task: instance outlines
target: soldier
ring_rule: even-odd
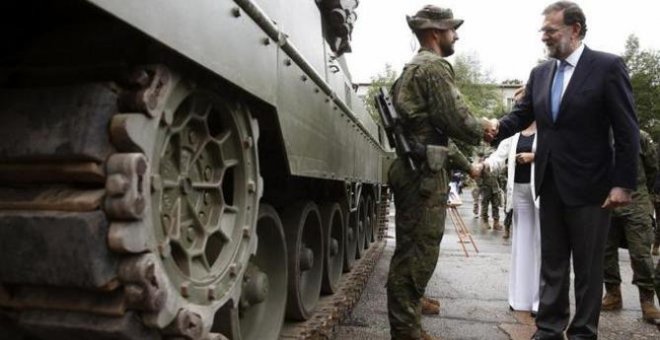
[[[658,161],[654,144],[650,136],[645,131],[640,131],[640,164],[638,168],[637,189],[633,192],[631,205],[615,208],[612,215],[612,225],[609,232],[605,250],[604,281],[606,293],[602,301],[601,310],[608,311],[622,309],[622,300],[620,287],[621,281],[618,262],[618,248],[622,241],[627,244],[630,256],[633,273],[633,284],[638,286],[643,317],[648,322],[655,324],[660,324],[660,313],[654,305],[654,285],[653,262],[650,251],[653,235],[650,216],[652,209],[649,194],[658,171]]]
[[[392,339],[433,339],[421,329],[421,299],[436,265],[445,223],[448,181],[447,147],[449,138],[476,145],[482,137],[489,141],[496,134],[494,122],[475,118],[469,111],[454,83],[454,73],[451,65],[444,58],[454,53],[453,46],[458,37],[456,31],[463,21],[454,19],[451,10],[428,5],[406,20],[419,40],[421,47],[417,55],[404,68],[402,73],[393,86],[392,95],[396,110],[402,118],[405,131],[412,144],[424,146],[426,159],[418,159],[418,171],[413,172],[403,159],[395,160],[389,170],[389,183],[394,195],[396,211],[396,246],[390,265],[387,284],[388,310]],[[471,166],[473,176],[481,171],[477,166]]]
[[[484,172],[481,177],[482,178],[480,187],[481,201],[481,221],[483,226],[490,229],[489,223],[488,208],[491,207],[493,221],[492,230],[502,230],[502,226],[499,222],[499,210],[501,203],[500,187],[498,181],[498,174],[496,173]]]

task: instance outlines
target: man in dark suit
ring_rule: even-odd
[[[537,331],[532,339],[562,339],[565,328],[569,339],[596,339],[602,292],[604,247],[609,227],[610,209],[631,202],[631,189],[636,187],[637,156],[639,152],[639,130],[633,102],[631,86],[624,62],[617,56],[589,49],[582,42],[587,30],[585,15],[579,7],[573,2],[561,1],[548,6],[543,13],[542,40],[551,59],[533,69],[527,84],[525,95],[513,111],[500,120],[498,139],[503,139],[521,130],[536,120],[538,127],[538,143],[535,159],[536,179],[536,191],[540,196],[541,245],[542,251],[540,305],[536,319]],[[573,259],[576,307],[575,315],[569,327],[569,306],[570,258],[572,254]]]

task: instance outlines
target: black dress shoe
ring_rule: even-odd
[[[529,339],[532,340],[561,340],[565,339],[563,335],[557,336],[549,336],[546,334],[539,333],[538,331]]]

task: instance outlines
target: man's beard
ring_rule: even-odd
[[[562,59],[562,55],[564,58],[570,54],[570,39],[562,37],[557,43],[551,46],[546,46],[547,51],[547,55],[552,58],[558,59]]]
[[[454,43],[452,42],[447,42],[445,43],[440,45],[440,47],[442,54],[443,57],[448,57],[454,54]]]

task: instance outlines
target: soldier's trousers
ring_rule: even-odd
[[[479,203],[480,189],[477,185],[471,192],[473,200],[473,213],[476,215],[480,214],[479,213]]]
[[[501,201],[500,194],[499,190],[496,191],[491,189],[481,189],[481,219],[487,222],[488,218],[488,207],[491,206],[492,218],[495,220],[499,220],[499,209],[501,205]]]
[[[392,339],[419,339],[421,335],[421,307],[420,300],[435,269],[439,253],[439,247],[443,236],[446,213],[447,191],[447,175],[443,173],[422,175],[413,173],[405,167],[404,163],[396,160],[390,169],[389,176],[390,185],[393,192],[396,210],[396,246],[390,265],[387,283],[388,313]]]
[[[621,283],[618,256],[618,249],[624,239],[627,244],[633,271],[633,279],[632,283],[641,288],[653,290],[654,286],[653,260],[650,253],[653,236],[650,217],[646,212],[641,211],[619,216],[612,216],[612,221],[605,249],[604,264],[604,283],[617,285]]]

